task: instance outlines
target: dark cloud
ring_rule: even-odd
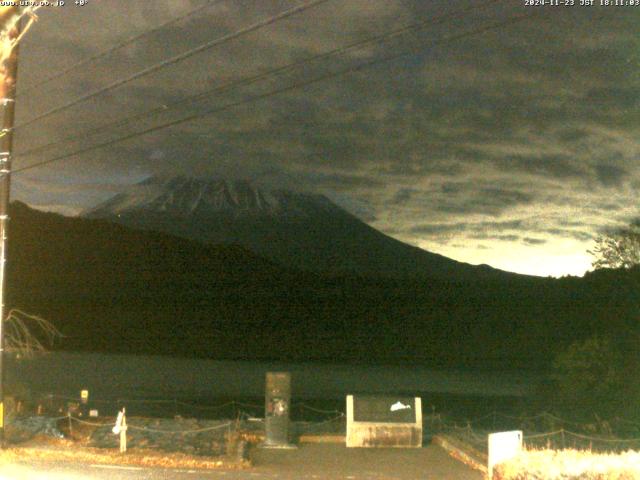
[[[366,176],[341,173],[332,173],[328,174],[320,173],[311,172],[302,174],[307,184],[315,185],[321,189],[328,189],[341,191],[345,190],[350,191],[357,188],[378,188],[383,187],[385,183],[377,179]]]
[[[499,214],[510,208],[531,204],[536,197],[532,194],[510,188],[490,187],[476,188],[465,186],[461,183],[449,183],[442,186],[442,191],[445,195],[435,204],[434,208],[440,212],[455,214],[461,214],[480,213],[494,216]]]
[[[458,233],[473,231],[476,232],[501,232],[507,230],[513,230],[520,229],[523,225],[522,220],[509,220],[507,221],[492,221],[474,222],[462,222],[443,224],[423,224],[415,226],[411,228],[410,233],[434,235]]]
[[[448,149],[428,147],[418,154],[414,152],[407,152],[406,157],[422,157],[422,160],[407,161],[405,157],[398,159],[392,163],[377,169],[376,174],[383,176],[416,178],[416,176],[424,176],[437,174],[452,178],[462,173],[465,169],[465,165],[459,160],[459,156],[454,153],[453,148]],[[434,160],[433,157],[446,158],[448,160]]]
[[[514,170],[542,176],[550,176],[561,179],[573,177],[584,177],[588,174],[568,155],[512,155],[494,159],[494,163],[501,169]]]
[[[575,230],[563,228],[547,228],[542,231],[555,237],[560,238],[569,238],[574,239],[580,241],[588,241],[592,240],[595,236],[594,234],[587,231],[581,230]]]
[[[606,87],[602,88],[595,88],[588,91],[583,99],[592,109],[608,109],[612,108],[623,109],[637,109],[640,105],[640,92],[634,87]]]
[[[410,232],[414,234],[422,234],[439,236],[443,234],[447,235],[453,233],[462,232],[466,230],[467,224],[461,223],[463,224],[428,224],[418,225],[410,228]]]
[[[94,188],[113,183],[109,179],[158,173],[235,176],[281,186],[311,189],[339,194],[341,205],[369,221],[386,220],[384,231],[447,244],[451,237],[484,238],[487,256],[492,240],[517,241],[523,246],[554,248],[553,237],[585,242],[598,227],[627,213],[639,187],[637,126],[640,121],[640,50],[636,41],[640,9],[578,8],[546,12],[538,17],[453,41],[446,39],[529,11],[519,2],[478,3],[470,0],[352,0],[327,3],[206,51],[16,132],[16,150],[23,150],[164,105],[173,105],[184,97],[218,87],[415,22],[436,18],[469,6],[481,7],[424,29],[305,64],[235,88],[203,95],[199,102],[187,102],[113,130],[103,130],[25,158],[16,155],[17,167],[209,110],[221,110],[213,114],[102,149],[39,170],[43,186],[57,182],[46,196],[24,182],[15,184],[18,199],[79,204],[100,195],[88,192],[86,176],[105,179]],[[295,0],[215,1],[205,10],[21,97],[17,103],[17,124],[159,62],[299,4]],[[105,0],[81,8],[45,9],[22,45],[19,90],[37,84],[49,75],[206,3],[202,0],[159,0],[152,2]],[[402,51],[411,55],[271,96],[270,92]],[[82,195],[63,195],[69,178],[84,186]],[[539,216],[537,221],[507,220],[526,215]],[[562,219],[575,214],[574,225]],[[416,225],[422,217],[433,223]]]
[[[598,205],[598,208],[604,212],[613,212],[623,210],[625,206],[617,203],[613,203],[605,202],[607,203],[602,203]]]
[[[466,186],[463,182],[444,182],[440,187],[442,193],[447,194],[456,194],[466,190]]]
[[[618,166],[606,164],[597,164],[594,168],[599,182],[606,187],[619,187],[625,179],[629,178],[629,174],[625,169]]]
[[[557,224],[566,227],[583,227],[587,226],[584,221],[574,220],[564,219],[560,219],[556,221]]]
[[[405,204],[412,199],[413,196],[418,192],[416,189],[406,188],[402,188],[397,191],[392,198],[389,203],[392,205],[401,205]]]
[[[545,244],[549,240],[544,239],[528,237],[521,238],[523,243],[529,245],[541,245]]]
[[[571,143],[580,141],[588,138],[589,134],[584,128],[579,128],[567,127],[559,130],[556,134],[557,138],[562,142]]]
[[[500,205],[503,204],[507,206],[511,205],[526,204],[530,204],[533,200],[535,196],[519,191],[505,188],[493,187],[491,188],[484,188],[480,190],[479,197],[483,197],[489,202],[495,202]]]
[[[518,241],[521,237],[519,235],[511,234],[492,234],[485,232],[478,232],[476,233],[472,233],[468,234],[468,237],[474,239],[499,241],[512,242]]]

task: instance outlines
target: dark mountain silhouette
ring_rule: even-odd
[[[88,218],[102,218],[139,229],[164,232],[212,244],[230,243],[241,245],[258,254],[284,265],[315,272],[370,274],[388,276],[438,277],[476,279],[510,274],[484,266],[472,266],[406,244],[381,233],[341,208],[322,195],[280,190],[260,189],[245,181],[205,180],[184,177],[160,178],[152,177],[135,186],[127,193],[122,193],[83,214]]]
[[[222,359],[256,359],[382,363],[410,362],[436,366],[528,367],[546,365],[555,353],[573,340],[597,333],[628,335],[630,325],[637,323],[639,271],[600,271],[584,277],[559,280],[523,277],[457,281],[438,278],[415,280],[357,275],[327,275],[288,269],[238,246],[212,246],[159,233],[134,230],[105,221],[67,217],[33,210],[17,202],[11,208],[8,263],[8,308],[16,307],[51,320],[65,335],[54,348],[69,350],[164,354]]]

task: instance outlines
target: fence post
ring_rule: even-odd
[[[565,434],[564,429],[561,429],[562,446],[562,449],[565,449]]]
[[[69,434],[72,438],[73,435],[72,428],[72,422],[71,413],[69,410],[67,413],[68,420]]]
[[[430,428],[430,434],[433,435],[434,431],[435,413],[435,407],[432,403],[431,407],[431,411]]]
[[[121,411],[118,412],[118,416],[115,424],[112,430],[113,433],[117,435],[119,434],[120,440],[120,453],[126,452],[126,430],[127,430],[125,414],[125,408],[123,407]]]
[[[488,460],[487,464],[488,474],[488,479],[492,480],[494,466],[505,461],[510,460],[518,455],[523,449],[523,431],[508,431],[504,432],[492,433],[488,435],[487,443],[488,449]]]
[[[123,407],[123,413],[121,426],[120,431],[120,453],[125,453],[127,449],[127,442],[126,433],[127,429],[126,420],[125,410]]]

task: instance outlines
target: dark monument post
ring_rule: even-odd
[[[261,447],[270,448],[295,448],[289,442],[290,416],[291,388],[291,376],[289,372],[266,372],[266,378],[265,401],[265,440]]]

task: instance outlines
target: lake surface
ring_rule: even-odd
[[[28,387],[35,394],[50,394],[78,397],[81,389],[89,389],[93,398],[115,399],[120,398],[160,398],[183,399],[234,398],[263,397],[266,371],[289,371],[292,378],[292,398],[343,399],[348,394],[366,393],[375,394],[413,394],[428,393],[482,396],[528,396],[544,379],[543,375],[530,372],[455,370],[432,369],[418,366],[367,366],[200,360],[155,356],[112,355],[84,353],[53,352],[31,359],[11,360],[7,362],[7,377],[9,382],[18,381]]]

